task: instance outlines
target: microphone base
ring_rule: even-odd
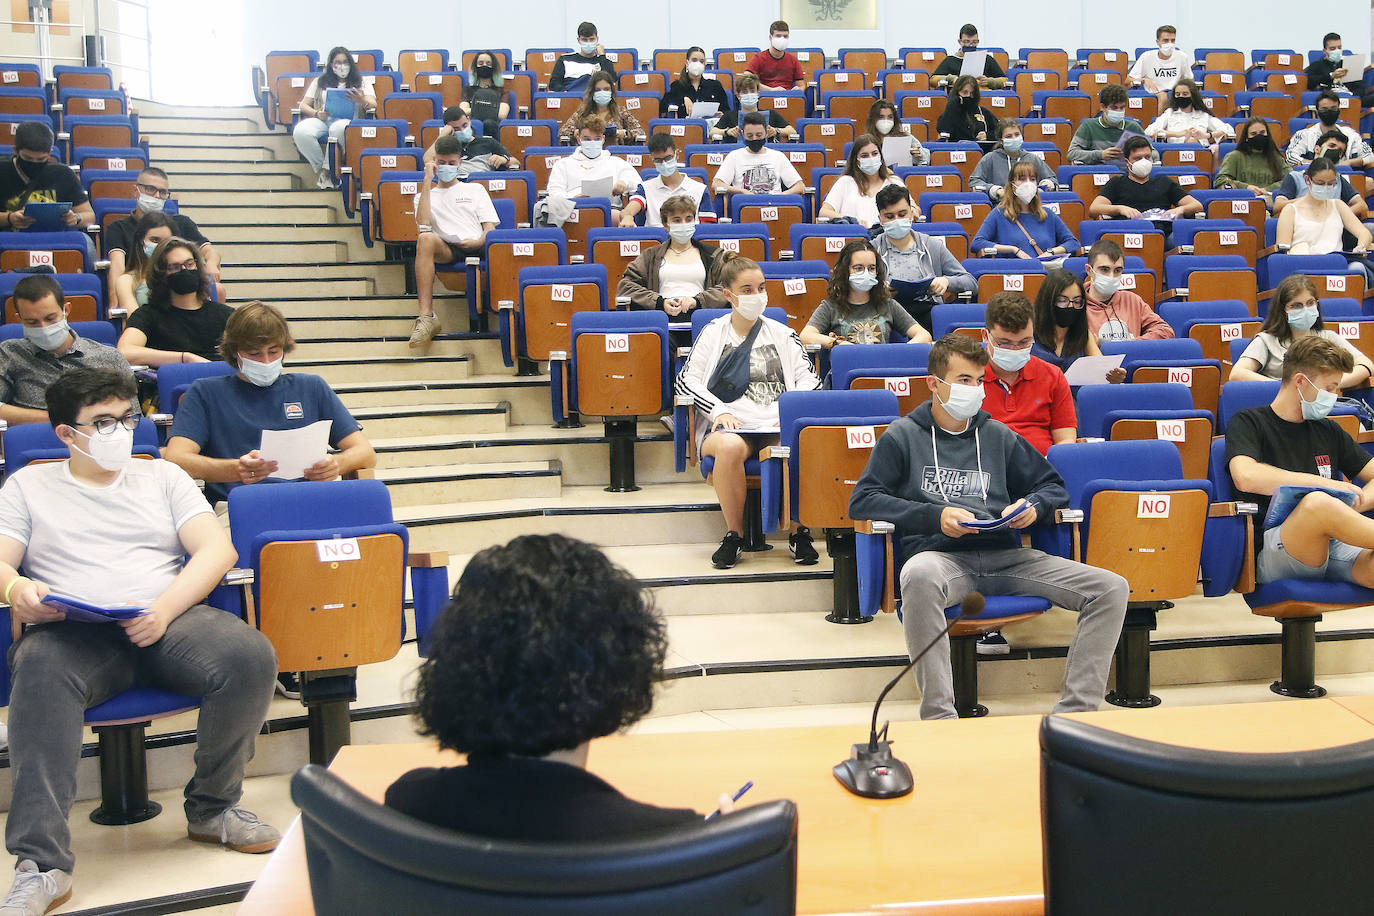
[[[837,780],[850,792],[861,797],[884,799],[905,796],[913,790],[914,782],[911,771],[906,764],[892,755],[890,742],[880,740],[872,750],[868,742],[852,745],[851,758],[834,766],[833,772]]]

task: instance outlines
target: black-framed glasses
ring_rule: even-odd
[[[194,259],[190,259],[183,262],[175,263],[167,263],[165,268],[168,275],[177,273],[188,270],[196,269],[197,265]]]
[[[169,189],[163,189],[143,183],[136,183],[136,189],[141,193],[148,196],[158,197],[164,200],[170,199],[171,193]]]
[[[1058,297],[1055,301],[1055,304],[1060,307],[1083,308],[1084,301],[1081,297],[1075,298]]]
[[[117,426],[121,426],[126,430],[132,432],[137,428],[143,417],[140,412],[131,411],[120,417],[102,417],[90,423],[72,422],[72,426],[87,426],[94,427],[99,435],[106,436],[112,434]]]

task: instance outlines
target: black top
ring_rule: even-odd
[[[1314,91],[1333,88],[1334,80],[1333,75],[1334,71],[1342,66],[1332,62],[1323,56],[1304,69],[1307,79],[1307,91]]]
[[[82,189],[79,180],[69,167],[53,161],[37,164],[27,163],[17,167],[14,155],[0,160],[0,209],[7,211],[21,210],[26,203],[68,203],[75,207],[85,203],[89,197]]]
[[[724,112],[713,129],[723,131],[738,125],[740,120],[740,113],[738,109],[729,109]],[[771,109],[761,113],[767,114],[769,127],[779,130],[789,127],[790,123],[775,110]]]
[[[965,115],[960,105],[955,104],[956,100],[952,97],[937,121],[936,127],[939,134],[948,134],[949,142],[977,140],[977,133],[984,133],[985,139],[994,139],[997,120],[987,107],[978,108],[978,117],[970,117]]]
[[[695,87],[689,82],[685,82],[680,78],[674,80],[670,83],[660,104],[660,117],[666,117],[669,113],[668,107],[673,104],[678,107],[677,117],[688,117],[683,104],[684,99],[692,100],[693,104],[699,101],[716,102],[722,114],[729,111],[728,97],[721,83],[716,79],[702,76],[699,87]]]
[[[439,826],[495,839],[553,842],[608,840],[662,830],[701,819],[701,815],[687,809],[660,808],[628,799],[605,781],[579,767],[563,763],[524,757],[473,757],[465,766],[414,769],[398,778],[386,791],[385,804],[417,819]]]
[[[931,75],[932,79],[943,76],[958,76],[962,70],[963,58],[957,55],[948,55],[940,63]],[[988,53],[985,59],[984,71],[983,76],[991,78],[1002,78],[1006,75],[992,54]]]
[[[489,136],[494,136],[499,126],[500,117],[499,106],[503,101],[507,101],[505,89],[489,86],[470,86],[464,87],[463,98],[469,105],[471,118],[482,123],[484,132]],[[509,114],[513,117],[518,113],[512,110]]]
[[[579,51],[559,56],[551,73],[548,87],[549,91],[554,92],[564,91],[566,77],[565,73],[566,63],[585,65],[596,63],[596,71],[603,71],[614,77],[616,72],[614,63],[603,54],[593,57],[584,56]],[[577,80],[579,90],[586,87],[586,81],[584,77]]]
[[[471,159],[476,157],[496,155],[504,157],[508,159],[512,158],[511,153],[504,148],[497,138],[497,136],[483,136],[475,137],[461,147],[461,155],[463,159]]]
[[[1130,207],[1142,212],[1154,209],[1173,209],[1187,194],[1172,177],[1153,175],[1143,182],[1139,182],[1126,175],[1117,175],[1108,180],[1098,194],[1113,205]]]
[[[112,223],[104,232],[106,254],[117,249],[128,253],[133,244],[137,228],[136,223],[137,210],[135,213]],[[175,224],[174,235],[199,245],[208,244],[208,240],[202,234],[193,220],[189,217],[178,213],[170,215]]]
[[[1228,474],[1231,459],[1243,455],[1280,469],[1332,478],[1337,470],[1351,481],[1372,459],[1336,422],[1328,418],[1294,423],[1280,418],[1269,405],[1239,410],[1227,424],[1225,457]],[[1263,519],[1267,514],[1271,498],[1237,489],[1234,497],[1239,500],[1259,503],[1258,519]]]
[[[147,338],[146,346],[152,349],[176,352],[183,351],[214,361],[221,359],[218,349],[228,318],[233,312],[233,308],[218,302],[207,302],[200,309],[188,310],[171,307],[161,309],[148,305],[139,308],[128,317],[126,327],[140,330]]]

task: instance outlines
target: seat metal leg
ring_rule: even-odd
[[[743,516],[743,524],[744,530],[741,534],[744,540],[744,552],[761,552],[773,549],[773,545],[767,543],[763,529],[761,502],[761,492],[754,488],[748,488],[746,492],[746,497]]]
[[[605,420],[605,432],[609,447],[610,485],[605,489],[609,492],[630,492],[639,490],[635,478],[635,438],[637,431],[637,422],[634,418],[630,419]]]
[[[99,825],[120,826],[138,823],[157,817],[161,810],[160,804],[149,799],[148,792],[145,739],[145,728],[148,723],[94,728],[98,738],[99,769],[101,788],[101,804],[89,814],[91,821]]]
[[[521,356],[517,356],[517,377],[523,377],[536,376],[540,373],[537,361],[532,360],[527,357]]]
[[[827,529],[825,533],[827,551],[833,560],[833,611],[824,618],[829,622],[839,624],[863,624],[872,622],[874,618],[861,616],[858,600],[858,578],[855,533],[852,529]]]
[[[1163,604],[1156,602],[1129,603],[1122,631],[1114,655],[1116,665],[1115,686],[1104,698],[1111,704],[1127,708],[1150,708],[1161,704],[1161,699],[1151,693],[1150,651],[1150,633],[1157,628],[1157,611]]]
[[[336,669],[326,671],[302,673],[301,701],[307,708],[308,736],[310,762],[327,767],[339,749],[351,743],[350,703],[356,699],[356,669]]]
[[[1301,698],[1319,698],[1325,696],[1327,692],[1324,688],[1315,684],[1315,623],[1322,619],[1319,615],[1314,617],[1286,618],[1281,620],[1282,633],[1281,642],[1281,678],[1270,685],[1271,691],[1282,696]]]
[[[950,637],[951,660],[956,710],[960,718],[974,718],[988,715],[988,708],[978,703],[977,643],[978,635]]]

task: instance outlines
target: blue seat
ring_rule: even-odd
[[[940,303],[933,306],[931,310],[932,338],[937,340],[959,328],[981,328],[985,326],[985,317],[986,305],[982,303]]]
[[[889,343],[858,346],[843,346],[834,348],[831,354],[831,368],[832,388],[839,390],[848,390],[855,379],[861,377],[907,377],[926,374],[931,345],[918,343]]]
[[[147,152],[140,147],[98,147],[84,146],[73,149],[70,157],[72,165],[83,168],[85,160],[97,158],[110,160],[127,159],[146,163],[149,157]]]
[[[806,240],[816,238],[825,239],[823,253],[836,257],[841,249],[852,240],[868,239],[868,233],[863,226],[851,224],[808,224],[793,225],[789,231],[789,248],[797,260],[816,259],[822,252],[802,250]]]
[[[1322,255],[1304,255],[1277,253],[1260,259],[1258,265],[1259,299],[1264,301],[1269,299],[1273,291],[1285,277],[1296,274],[1346,275],[1362,286],[1365,275],[1359,265],[1348,263],[1344,257],[1337,253]],[[1329,286],[1321,292],[1334,291]]]
[[[83,273],[94,273],[94,263],[89,250],[85,233],[75,230],[47,232],[32,231],[0,233],[0,254],[10,251],[51,252],[67,251],[79,253],[81,260]],[[23,267],[34,266],[25,263]]]
[[[1254,319],[1245,303],[1240,300],[1206,300],[1198,301],[1175,300],[1158,304],[1155,310],[1174,330],[1177,338],[1187,338],[1193,325],[1198,324],[1232,321],[1242,322]]]
[[[1194,410],[1192,397],[1187,387],[1179,384],[1159,383],[1139,383],[1122,385],[1084,385],[1078,389],[1076,404],[1080,436],[1107,438],[1110,430],[1107,419],[1112,411],[1133,410],[1190,411]]]
[[[595,295],[592,301],[598,311],[608,310],[608,275],[604,265],[593,264],[519,268],[517,277],[519,296],[518,309],[500,308],[500,332],[504,351],[514,355],[527,375],[533,362],[548,360],[554,351],[567,351],[568,315],[577,310],[586,310],[587,299],[577,295],[577,287],[592,286]],[[550,287],[547,302],[540,294],[538,303],[527,302],[527,291],[540,287]],[[569,287],[567,299],[553,299],[558,292],[555,288]]]
[[[756,239],[762,242],[764,249],[764,260],[771,260],[772,256],[770,240],[766,228],[759,224],[721,223],[699,223],[695,238],[708,242],[727,242],[717,246],[724,249],[739,250],[738,245],[731,246],[728,242],[730,240]]]
[[[102,318],[105,314],[105,301],[100,278],[91,274],[58,273],[52,277],[60,284],[67,302],[72,303],[75,298],[88,298],[96,318]],[[4,321],[17,324],[19,320],[12,299],[14,288],[27,274],[11,273],[0,273],[0,305],[3,305],[3,315]],[[73,303],[72,318],[83,313],[84,309]],[[103,342],[103,338],[93,338]]]
[[[1173,377],[1190,388],[1195,406],[1211,412],[1215,411],[1217,398],[1222,381],[1220,360],[1205,357],[1201,343],[1185,336],[1159,340],[1134,340],[1104,343],[1101,348],[1104,355],[1124,354],[1123,366],[1131,382],[1155,382]],[[1137,370],[1146,370],[1141,377],[1137,377]],[[1190,371],[1169,373],[1170,369]]]
[[[171,425],[181,398],[197,379],[231,375],[235,374],[236,369],[223,361],[214,361],[205,363],[165,364],[156,370],[156,381],[158,392],[159,413],[151,418],[158,424],[163,435],[164,445],[166,434]]]

